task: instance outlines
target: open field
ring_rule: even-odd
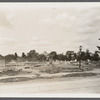
[[[100,95],[100,14],[100,4],[90,3],[55,3],[51,3],[0,3],[0,91],[0,98],[3,93],[5,98],[9,93],[11,97],[16,94],[17,94],[26,96],[32,94],[32,96],[35,94],[50,94],[66,94],[71,93],[78,94],[83,93],[87,94],[91,93]]]
[[[27,74],[34,73],[38,73],[36,74],[43,73],[47,73],[51,74],[65,72],[79,72],[93,70],[93,68],[95,68],[100,65],[100,63],[98,63],[99,65],[94,64],[96,63],[91,63],[87,64],[84,62],[82,62],[82,67],[83,68],[79,69],[78,62],[62,61],[57,61],[55,62],[51,63],[53,64],[49,64],[49,62],[19,62],[11,64],[11,63],[6,64],[6,67],[1,67],[0,71],[1,71],[0,75],[4,75],[3,74],[5,75],[11,73],[14,75],[15,72],[15,76],[17,74],[25,74],[29,73]],[[9,71],[13,71],[11,72]],[[13,72],[14,71],[14,74]]]
[[[87,65],[84,63],[82,63],[82,69],[79,69],[78,67],[78,63],[62,62],[55,62],[52,64],[47,63],[49,62],[45,62],[37,63],[35,61],[35,65],[34,63],[28,64],[15,65],[11,67],[8,68],[8,70],[2,69],[0,73],[0,90],[2,90],[0,93],[1,94],[5,93],[7,94],[9,90],[10,95],[11,94],[26,94],[43,93],[66,93],[100,93],[100,72],[99,63],[94,63],[96,62]]]
[[[0,82],[13,82],[26,81],[36,79],[48,79],[55,78],[72,77],[80,77],[93,76],[98,75],[100,74],[99,67],[99,61],[98,63],[94,62],[87,64],[84,62],[82,62],[82,67],[83,68],[79,69],[78,62],[74,62],[62,61],[57,61],[50,64],[48,63],[50,62],[27,62],[15,63],[11,64],[11,63],[6,65],[6,67],[2,67],[0,74]]]

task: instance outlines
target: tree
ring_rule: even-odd
[[[56,51],[53,51],[49,53],[49,58],[55,61],[57,59],[57,55]]]
[[[95,61],[98,61],[99,60],[99,56],[97,51],[96,50],[93,56],[93,60]]]
[[[100,52],[100,46],[97,46],[97,47],[99,51],[95,51],[95,53],[93,57],[93,60],[98,60],[99,58],[98,52],[99,54]],[[100,41],[100,38],[99,39]]]
[[[9,54],[5,56],[5,60],[8,62],[10,62],[12,60],[16,60],[16,59],[15,55],[11,54]]]
[[[26,56],[24,52],[22,54],[22,58],[26,58]]]
[[[100,53],[100,46],[97,46],[97,47],[99,51],[96,52]],[[100,38],[99,39],[100,41]]]
[[[0,60],[4,59],[4,56],[0,55]]]
[[[38,55],[38,59],[37,57],[38,61],[46,61],[46,56],[43,54]]]
[[[18,55],[15,51],[15,59],[19,58],[18,57]]]
[[[27,58],[30,60],[37,60],[39,54],[34,50],[32,50],[28,53],[27,54]]]
[[[88,59],[90,60],[91,58],[89,50],[87,49],[85,53],[85,60],[89,60]]]
[[[58,54],[57,56],[57,60],[63,61],[67,60],[67,56],[62,54]]]

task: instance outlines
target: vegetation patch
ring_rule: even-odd
[[[84,71],[78,68],[72,67],[74,66],[69,66],[66,64],[67,65],[63,65],[57,64],[58,65],[52,64],[49,65],[45,67],[41,67],[40,71],[43,72],[51,74],[63,72],[81,72]]]
[[[64,77],[84,77],[98,75],[95,73],[72,73],[74,74],[68,74],[62,76]]]
[[[33,78],[25,77],[17,77],[13,78],[10,78],[0,79],[0,82],[6,83],[9,82],[18,82],[31,80]]]
[[[17,70],[6,70],[1,72],[0,71],[0,76],[5,76],[3,75],[12,76],[23,74],[26,74],[27,72],[20,70],[15,71]]]

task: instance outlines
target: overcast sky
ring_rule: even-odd
[[[58,53],[62,53],[67,51],[69,50],[73,50],[78,51],[80,45],[82,45],[83,49],[84,50],[88,49],[92,52],[93,52],[98,49],[95,46],[100,45],[100,41],[98,39],[100,36],[100,3],[73,3],[51,3],[47,4],[41,3],[15,3],[10,3],[6,4],[0,3],[0,54],[4,55],[17,52],[19,55],[23,52],[27,53],[28,52],[34,48],[37,52],[41,53],[44,51],[50,52],[51,51],[57,51]]]

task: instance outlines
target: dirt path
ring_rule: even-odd
[[[91,76],[93,77],[88,77],[72,78],[65,78],[49,79],[48,80],[46,79],[36,80],[32,81],[22,82],[12,83],[8,83],[0,84],[0,97],[2,94],[7,95],[9,94],[11,96],[12,94],[12,96],[17,94],[24,95],[33,94],[33,95],[37,93],[47,94],[54,93],[60,93],[58,94],[65,93],[63,94],[72,93],[76,93],[74,94],[79,93],[100,93],[100,76]]]

